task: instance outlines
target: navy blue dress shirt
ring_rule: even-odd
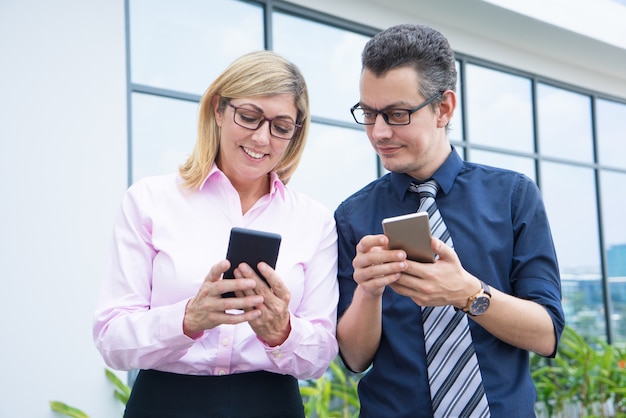
[[[446,161],[433,176],[441,187],[435,200],[452,236],[454,248],[466,270],[494,288],[517,297],[534,301],[544,306],[553,320],[557,338],[561,335],[564,325],[564,316],[562,308],[559,270],[547,217],[540,193],[535,183],[522,174],[507,170],[466,162],[453,150]],[[371,367],[358,384],[362,417],[432,417],[427,373],[421,315],[421,308],[410,299],[386,288],[383,295],[382,337]],[[356,284],[352,277],[353,272],[352,261],[356,253],[355,247],[364,235],[382,233],[381,222],[383,218],[414,212],[419,208],[419,194],[407,191],[413,178],[405,174],[389,173],[366,186],[343,202],[335,212],[338,234],[340,299],[338,314],[343,314],[350,304]],[[497,339],[471,319],[470,326],[492,417],[534,417],[535,389],[529,372],[529,353]]]

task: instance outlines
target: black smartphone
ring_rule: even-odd
[[[382,224],[384,233],[389,239],[389,249],[402,249],[406,251],[408,259],[421,262],[435,262],[435,255],[431,248],[431,235],[428,214],[427,212],[417,212],[383,219]]]
[[[281,237],[279,234],[245,228],[235,227],[231,229],[229,244],[226,257],[231,262],[231,267],[223,275],[223,279],[234,279],[234,271],[240,263],[245,262],[255,271],[257,275],[267,283],[267,281],[259,271],[257,267],[258,263],[262,261],[275,268],[278,256],[281,241]],[[234,292],[227,292],[221,297],[235,297]]]

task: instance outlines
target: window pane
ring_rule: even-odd
[[[300,164],[290,182],[289,186],[325,204],[333,212],[341,201],[367,184],[377,178],[377,158],[364,132],[360,130],[341,128],[318,124],[312,124],[308,142]]]
[[[264,49],[263,22],[262,7],[234,0],[182,0],[178,1],[130,0],[131,82],[201,95],[222,70],[236,58],[245,53]]]
[[[566,316],[566,322],[586,337],[606,338],[604,308],[599,253],[598,222],[594,173],[591,169],[555,163],[543,162],[541,166],[542,170],[542,192],[550,221],[561,272],[563,296],[563,305]]]
[[[536,181],[535,176],[535,164],[534,159],[492,152],[473,149],[470,152],[470,161],[511,170],[519,172],[524,174],[534,181]]]
[[[601,187],[602,211],[604,230],[604,237],[606,249],[606,258],[610,295],[612,303],[612,323],[616,342],[626,343],[626,219],[623,214],[626,206],[626,195],[623,191],[624,184],[626,184],[626,173],[601,172]]]
[[[315,22],[276,12],[273,16],[274,32],[274,50],[298,65],[306,79],[309,91],[312,115],[354,123],[349,110],[359,99],[359,81],[361,66],[360,54],[369,37]]]
[[[187,157],[191,152],[196,141],[197,125],[197,103],[163,98],[156,96],[134,93],[132,97],[132,114],[133,118],[132,131],[132,172],[133,182],[145,176],[176,172],[179,166],[185,162]]]
[[[597,100],[597,104],[596,111],[599,158],[599,162],[604,165],[608,165],[622,168],[626,168],[626,143],[624,129],[622,124],[626,121],[626,104],[601,100]]]
[[[539,146],[540,152],[544,155],[585,162],[593,162],[592,132],[591,123],[591,102],[590,97],[562,89],[538,83],[537,89]]]
[[[530,153],[534,151],[531,83],[529,79],[498,71],[469,64],[466,67],[466,88],[467,124],[465,128],[471,143]]]
[[[456,90],[457,96],[457,106],[449,125],[450,127],[449,136],[450,140],[462,141],[463,137],[462,112],[463,112],[462,103],[461,74],[461,69],[460,62],[456,60],[457,80]]]

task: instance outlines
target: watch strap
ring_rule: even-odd
[[[490,287],[484,282],[481,280],[479,280],[481,284],[482,288],[482,291],[490,297],[492,296],[491,293]]]

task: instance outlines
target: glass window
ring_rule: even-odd
[[[377,178],[377,158],[364,131],[360,130],[334,127],[315,123],[311,125],[309,138],[300,164],[288,186],[299,191],[323,203],[332,211],[346,198],[370,182]]]
[[[530,158],[522,157],[500,153],[472,149],[469,153],[470,157],[470,161],[511,170],[519,172],[524,174],[534,181],[536,181],[535,170],[535,160]]]
[[[449,136],[450,140],[457,141],[463,141],[463,131],[462,116],[463,112],[462,103],[461,76],[461,66],[459,60],[456,61],[457,79],[456,91],[457,97],[457,106],[449,125],[450,129],[449,132]]]
[[[537,104],[539,143],[540,152],[544,155],[584,162],[594,162],[592,139],[591,108],[591,101],[590,97],[562,89],[539,83],[537,87]]]
[[[626,168],[626,142],[623,124],[626,119],[626,104],[608,101],[599,99],[596,103],[596,110],[599,162],[604,165],[608,165],[622,168]]]
[[[511,74],[474,65],[468,64],[466,68],[465,87],[466,91],[467,123],[466,130],[469,142],[473,144],[478,144],[511,150],[530,153],[534,151],[534,143],[531,80]]]
[[[308,20],[280,13],[273,13],[274,34],[273,39],[273,49],[298,65],[308,84],[312,115],[354,123],[349,110],[359,99],[359,80],[361,68],[360,54],[369,37]]]
[[[623,214],[626,206],[626,195],[623,190],[626,179],[626,173],[600,172],[602,209],[603,233],[606,249],[606,263],[608,280],[612,305],[612,312],[611,316],[615,340],[615,342],[626,343],[626,219]]]
[[[585,337],[598,337],[606,339],[605,314],[599,254],[598,217],[596,201],[595,177],[592,169],[557,163],[541,162],[542,192],[551,225],[561,273],[563,297],[563,305],[566,315],[566,322]]]
[[[131,81],[135,83],[195,94],[202,94],[208,86],[234,59],[247,52],[264,49],[263,10],[260,6],[234,0],[186,0],[174,1],[130,0]]]
[[[157,96],[136,93],[132,94],[132,151],[131,155],[132,167],[132,182],[146,176],[177,172],[179,166],[184,163],[193,150],[197,134],[197,103],[164,98]]]

